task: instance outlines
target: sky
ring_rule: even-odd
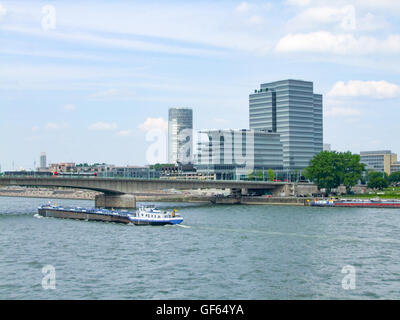
[[[144,165],[166,156],[163,150],[153,158],[148,153],[156,143],[164,143],[167,131],[168,107],[193,107],[195,129],[228,128],[248,128],[249,94],[262,83],[290,78],[314,82],[314,92],[324,94],[324,143],[329,143],[336,151],[389,150],[400,154],[399,124],[400,120],[400,0],[354,0],[212,1],[36,1],[0,0],[0,164],[2,170],[31,169],[38,165],[41,152],[46,152],[49,163],[64,162],[89,163],[102,162],[118,165]]]

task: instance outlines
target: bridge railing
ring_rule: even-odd
[[[100,175],[96,176],[82,175],[77,174],[75,175],[55,175],[31,174],[15,174],[9,175],[0,173],[0,180],[4,179],[21,178],[25,178],[29,179],[36,178],[41,178],[64,179],[83,179],[81,180],[94,179],[92,180],[101,179],[116,180],[120,179],[123,180],[139,180],[172,181],[229,181],[252,182],[257,182],[264,183],[262,182],[275,183],[290,183],[297,182],[304,183],[312,183],[307,181],[290,181],[286,180],[284,181],[275,179],[272,181],[261,179],[229,179],[219,180],[200,177],[196,179],[192,177],[191,178],[179,177],[141,177],[119,176],[106,176]]]

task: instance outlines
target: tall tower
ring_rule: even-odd
[[[42,152],[40,156],[40,169],[45,169],[47,166],[47,157],[45,152]]]
[[[261,84],[260,89],[249,95],[250,123],[250,129],[258,130],[262,129],[280,133],[281,141],[283,145],[283,164],[284,168],[293,169],[303,169],[307,167],[310,161],[315,155],[323,150],[323,130],[322,107],[322,95],[313,93],[313,82],[298,80],[283,80],[274,82]]]
[[[192,163],[193,151],[193,113],[192,109],[188,108],[170,108],[169,111],[168,140],[168,157],[169,163],[184,163],[182,164]]]

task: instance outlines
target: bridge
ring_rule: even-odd
[[[294,194],[296,185],[292,183],[280,182],[251,181],[205,180],[178,180],[156,179],[133,179],[86,177],[17,177],[5,176],[0,178],[0,186],[16,186],[39,187],[61,187],[90,190],[103,193],[100,195],[96,196],[95,203],[96,207],[115,208],[134,208],[136,205],[135,193],[139,193],[164,190],[169,189],[183,190],[212,188],[215,189],[229,189],[231,193],[234,197],[239,198],[251,191],[269,191],[275,195],[289,195]]]

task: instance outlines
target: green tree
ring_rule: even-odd
[[[324,151],[315,156],[311,161],[310,166],[306,168],[304,174],[307,179],[316,183],[319,189],[325,188],[328,194],[330,193],[333,188],[337,188],[340,184],[340,177],[337,170],[338,158],[338,153],[334,152]]]
[[[389,185],[389,178],[386,172],[380,172],[370,171],[368,174],[368,186],[369,188],[383,190],[383,189],[388,187]]]
[[[250,180],[254,180],[254,172],[249,170],[247,173],[247,179]]]
[[[396,171],[398,172],[393,172],[389,177],[389,181],[391,184],[396,183],[400,183],[400,171]]]
[[[365,164],[360,163],[360,155],[353,155],[351,152],[339,153],[340,159],[340,167],[339,171],[341,175],[341,182],[346,188],[347,193],[350,193],[352,187],[355,186],[362,177],[362,173],[364,172],[365,168]]]
[[[305,170],[304,174],[307,179],[316,183],[319,189],[325,188],[328,194],[329,194],[333,188],[337,188],[343,183],[346,187],[347,192],[350,192],[351,188],[361,179],[364,168],[364,164],[360,164],[360,158],[358,155],[354,155],[349,152],[342,153],[333,151],[323,151],[315,156],[311,161],[310,166]]]
[[[267,171],[268,179],[269,181],[273,181],[275,177],[275,173],[272,169],[268,169]]]
[[[257,180],[262,181],[264,178],[263,172],[260,170],[258,170],[257,173]]]

